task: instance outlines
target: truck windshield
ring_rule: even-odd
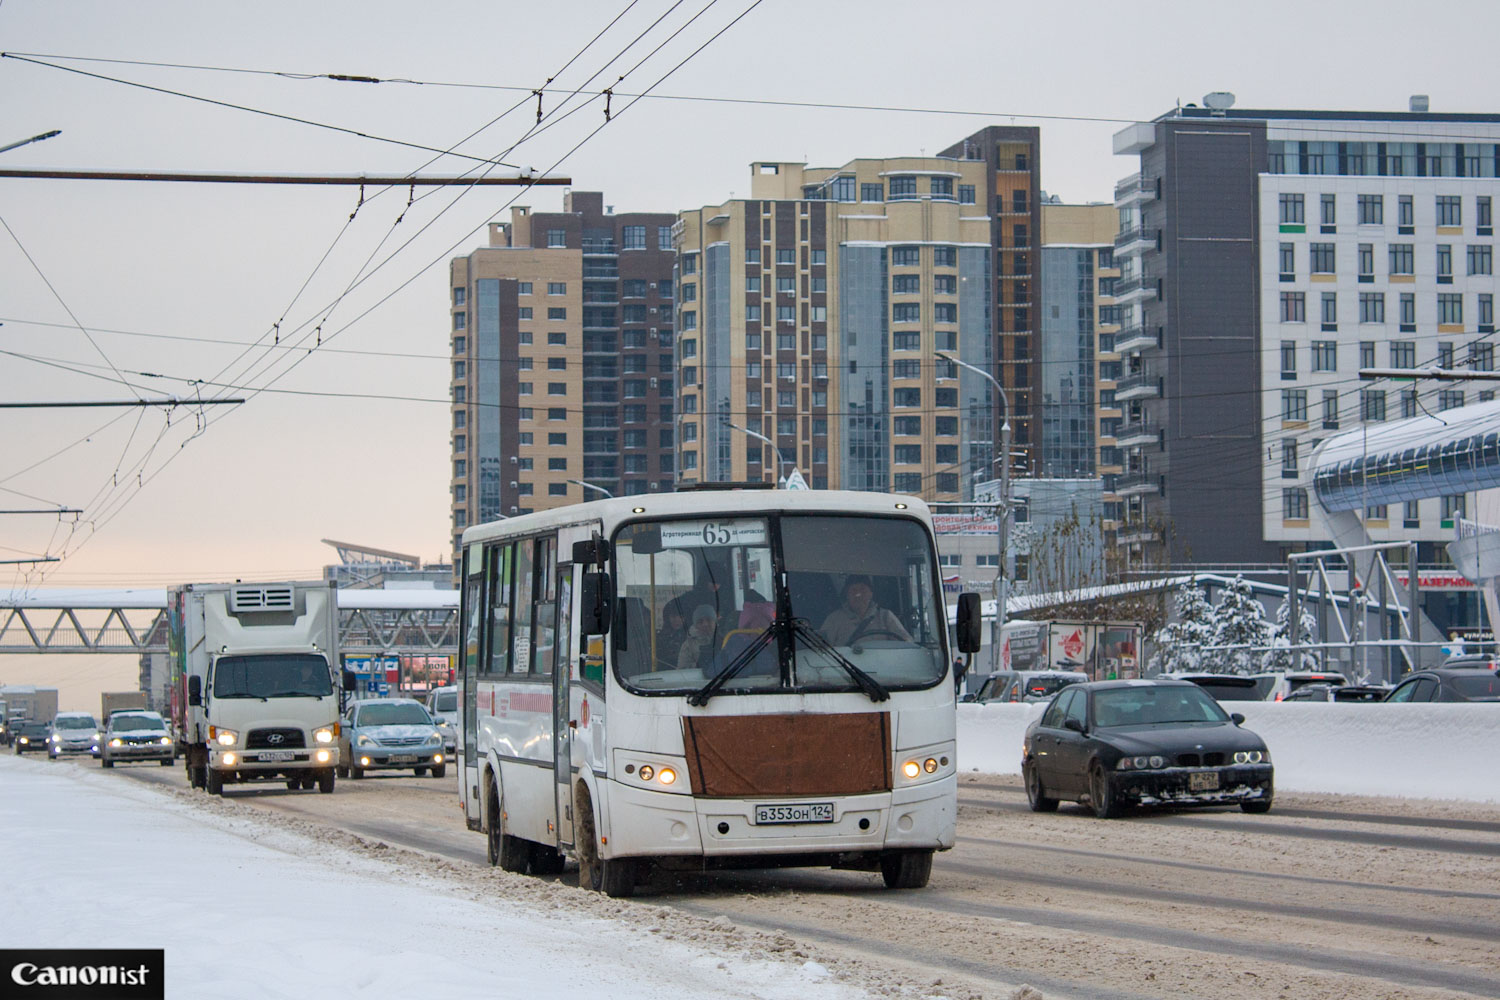
[[[457,696],[455,691],[437,693],[434,697],[433,710],[439,712],[457,712]]]
[[[931,686],[945,675],[942,608],[937,602],[931,540],[920,521],[893,517],[778,514],[752,517],[643,522],[622,527],[615,540],[617,609],[611,631],[614,668],[622,684],[642,694],[696,694],[712,681],[715,695],[784,693],[794,691],[862,691],[879,701],[884,690]]]
[[[215,665],[211,695],[222,698],[262,698],[328,696],[333,693],[332,681],[327,663],[322,657],[312,654],[225,655]]]

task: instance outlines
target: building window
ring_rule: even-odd
[[[933,305],[934,323],[958,323],[958,307],[956,303],[946,303],[940,302]]]
[[[622,250],[646,250],[646,227],[642,225],[622,226]]]
[[[1494,321],[1493,308],[1493,293],[1478,293],[1477,298],[1477,322],[1481,332],[1493,332]]]
[[[1439,293],[1437,297],[1438,307],[1438,324],[1463,324],[1463,298],[1461,294],[1455,293]]]
[[[780,249],[775,252],[775,263],[778,265],[796,265],[796,251],[793,249]]]
[[[1389,249],[1389,267],[1391,275],[1414,275],[1414,244],[1390,244]]]
[[[1393,368],[1409,369],[1415,367],[1415,341],[1391,341],[1388,346],[1390,363]]]
[[[1336,222],[1336,195],[1329,193],[1320,195],[1320,222],[1322,226],[1334,226]]]
[[[920,303],[895,303],[893,307],[893,321],[899,323],[919,323],[921,318],[921,308]]]
[[[892,366],[892,374],[895,379],[921,379],[921,360],[896,360]]]
[[[863,202],[884,202],[884,188],[883,183],[860,183],[860,200]]]
[[[1441,196],[1436,196],[1436,225],[1442,227],[1457,227],[1462,225],[1461,197],[1457,196]]]
[[[975,185],[970,185],[960,184],[958,187],[958,199],[961,204],[972,205],[977,203],[976,200]]]
[[[1312,371],[1317,372],[1327,372],[1336,371],[1337,367],[1336,355],[1337,351],[1337,345],[1335,341],[1313,341],[1312,346]]]
[[[1299,390],[1288,389],[1282,391],[1282,419],[1286,421],[1307,421],[1307,395],[1306,390]]]
[[[1385,421],[1386,417],[1385,396],[1384,390],[1361,390],[1360,394],[1361,406],[1361,420],[1369,422]]]
[[[533,308],[529,306],[523,306],[518,308],[518,319],[525,320],[529,320],[533,318]]]
[[[1469,349],[1469,367],[1476,371],[1494,371],[1494,346],[1491,342],[1470,342]]]
[[[949,246],[950,247],[933,247],[933,267],[957,267],[957,248]],[[913,257],[913,263],[918,262]],[[916,248],[910,248],[915,252]]]
[[[567,317],[567,312],[566,307],[548,307],[548,321],[564,321]]]
[[[917,274],[908,275],[904,274],[892,276],[892,294],[897,295],[914,294],[921,294],[921,276]]]
[[[1363,243],[1358,245],[1357,258],[1357,266],[1358,280],[1363,283],[1374,282],[1374,255],[1373,244]]]
[[[546,235],[546,246],[549,248],[564,248],[567,244],[567,237],[566,230],[562,229],[548,229]]]
[[[950,177],[930,177],[930,195],[933,199],[944,200],[953,200],[953,181]]]
[[[921,388],[898,388],[893,390],[893,402],[896,407],[921,407]]]
[[[1324,331],[1337,330],[1337,294],[1332,292],[1322,292],[1321,297],[1321,326]]]
[[[1281,378],[1285,380],[1294,380],[1296,376],[1296,341],[1284,340],[1281,343],[1280,355],[1281,361]]]
[[[1335,245],[1331,243],[1311,243],[1310,248],[1310,271],[1315,274],[1335,274]]]
[[[658,226],[658,249],[664,251],[669,251],[673,249],[672,232],[672,227],[669,225],[665,226]]]
[[[1282,281],[1289,281],[1295,278],[1295,244],[1284,242],[1279,244],[1279,276]]]
[[[1467,250],[1467,274],[1472,275],[1489,275],[1493,273],[1492,264],[1492,245],[1468,245]]]
[[[1446,410],[1461,407],[1465,404],[1465,394],[1463,390],[1442,390],[1439,394],[1439,410]]]
[[[1324,429],[1339,429],[1339,415],[1338,392],[1334,390],[1324,390],[1322,394],[1322,425]]]
[[[1298,474],[1298,441],[1294,438],[1288,438],[1281,441],[1281,477],[1285,479],[1296,479]]]
[[[915,176],[902,175],[891,177],[889,183],[889,200],[909,200],[917,197],[917,182]]]
[[[1404,389],[1399,392],[1401,416],[1404,419],[1416,416],[1418,411],[1417,393],[1415,389]]]
[[[892,248],[891,255],[892,266],[920,266],[920,248],[916,246],[897,246]]]
[[[1415,293],[1401,293],[1399,298],[1400,316],[1399,322],[1403,332],[1414,332],[1416,323],[1415,312]]]
[[[1301,224],[1305,223],[1304,212],[1304,196],[1300,194],[1281,193],[1279,197],[1279,218],[1281,224]]]
[[[1436,262],[1437,284],[1451,284],[1453,275],[1452,252],[1450,244],[1437,244],[1436,249]]]
[[[1373,368],[1375,365],[1376,347],[1374,341],[1361,341],[1359,344],[1359,368]]]
[[[893,461],[897,464],[922,464],[922,446],[918,444],[898,444],[893,447]]]
[[[1450,520],[1456,517],[1462,519],[1466,514],[1465,494],[1455,495],[1441,497],[1441,515],[1444,520]]]
[[[1440,369],[1452,369],[1454,366],[1454,351],[1452,342],[1439,342],[1437,346],[1437,364]]]
[[[1282,491],[1284,518],[1290,520],[1306,520],[1309,514],[1308,497],[1307,490],[1300,488],[1289,488]]]
[[[1357,195],[1358,224],[1363,225],[1374,225],[1383,224],[1383,195]]]
[[[1414,224],[1414,212],[1413,195],[1400,195],[1398,199],[1398,226],[1410,231]]]
[[[1385,323],[1385,302],[1384,293],[1359,293],[1360,323]]]
[[[1281,301],[1281,321],[1285,323],[1298,323],[1305,322],[1305,292],[1282,292],[1280,297]]]

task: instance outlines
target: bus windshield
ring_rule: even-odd
[[[937,602],[931,540],[919,521],[895,517],[782,514],[762,516],[644,522],[624,526],[615,538],[617,615],[611,628],[614,669],[623,685],[641,694],[694,694],[710,682],[719,694],[785,693],[792,691],[866,691],[925,687],[937,683],[947,672],[943,652],[943,607]]]

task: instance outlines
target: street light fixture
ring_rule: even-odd
[[[778,488],[784,488],[785,482],[785,477],[782,471],[785,464],[782,454],[774,441],[761,433],[725,420],[724,425],[770,445],[775,453],[777,461],[777,482]]]
[[[613,498],[614,494],[610,491],[602,487],[577,479],[568,479],[566,482],[578,485],[586,489],[591,489],[599,492],[608,498]]]
[[[42,141],[56,136],[60,134],[60,130],[53,130],[48,132],[34,136],[30,138],[11,143],[0,148],[1,153],[33,143]]]
[[[1008,597],[1008,578],[1006,572],[1006,555],[1010,513],[1010,457],[1011,429],[1008,418],[1009,404],[1007,393],[999,381],[990,373],[982,368],[963,361],[945,352],[936,351],[938,357],[969,370],[985,378],[999,394],[1002,410],[1001,440],[997,462],[1000,467],[999,501],[996,512],[998,543],[998,561],[995,586],[996,603],[991,632],[991,657],[992,671],[1000,671],[1000,638]]]

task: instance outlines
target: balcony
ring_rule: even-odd
[[[1114,243],[1114,253],[1118,257],[1137,255],[1147,250],[1156,250],[1156,230],[1142,226],[1137,226],[1119,231],[1116,235]]]
[[[617,243],[611,239],[583,239],[582,244],[582,253],[586,256],[595,256],[606,255],[613,256],[618,254]]]
[[[1115,395],[1115,401],[1122,402],[1139,399],[1157,398],[1160,391],[1157,379],[1148,371],[1143,371],[1121,379],[1116,382]]]
[[[1154,494],[1158,492],[1158,482],[1155,476],[1139,473],[1129,473],[1119,477],[1114,493],[1123,498],[1148,494]]]
[[[1154,422],[1144,420],[1122,424],[1115,433],[1115,442],[1117,447],[1126,448],[1154,444],[1160,440],[1159,425]]]
[[[1114,204],[1118,207],[1125,207],[1145,201],[1154,200],[1155,196],[1155,180],[1151,178],[1143,178],[1139,173],[1119,181],[1114,190]]]
[[[1117,333],[1114,338],[1114,350],[1122,354],[1136,352],[1158,346],[1155,329],[1142,326],[1132,326]]]
[[[1158,540],[1157,532],[1142,523],[1128,521],[1121,524],[1117,530],[1115,540],[1117,545],[1134,545],[1154,543]]]
[[[1148,276],[1137,275],[1127,278],[1122,278],[1116,283],[1114,296],[1116,304],[1125,305],[1156,298],[1156,278]]]

